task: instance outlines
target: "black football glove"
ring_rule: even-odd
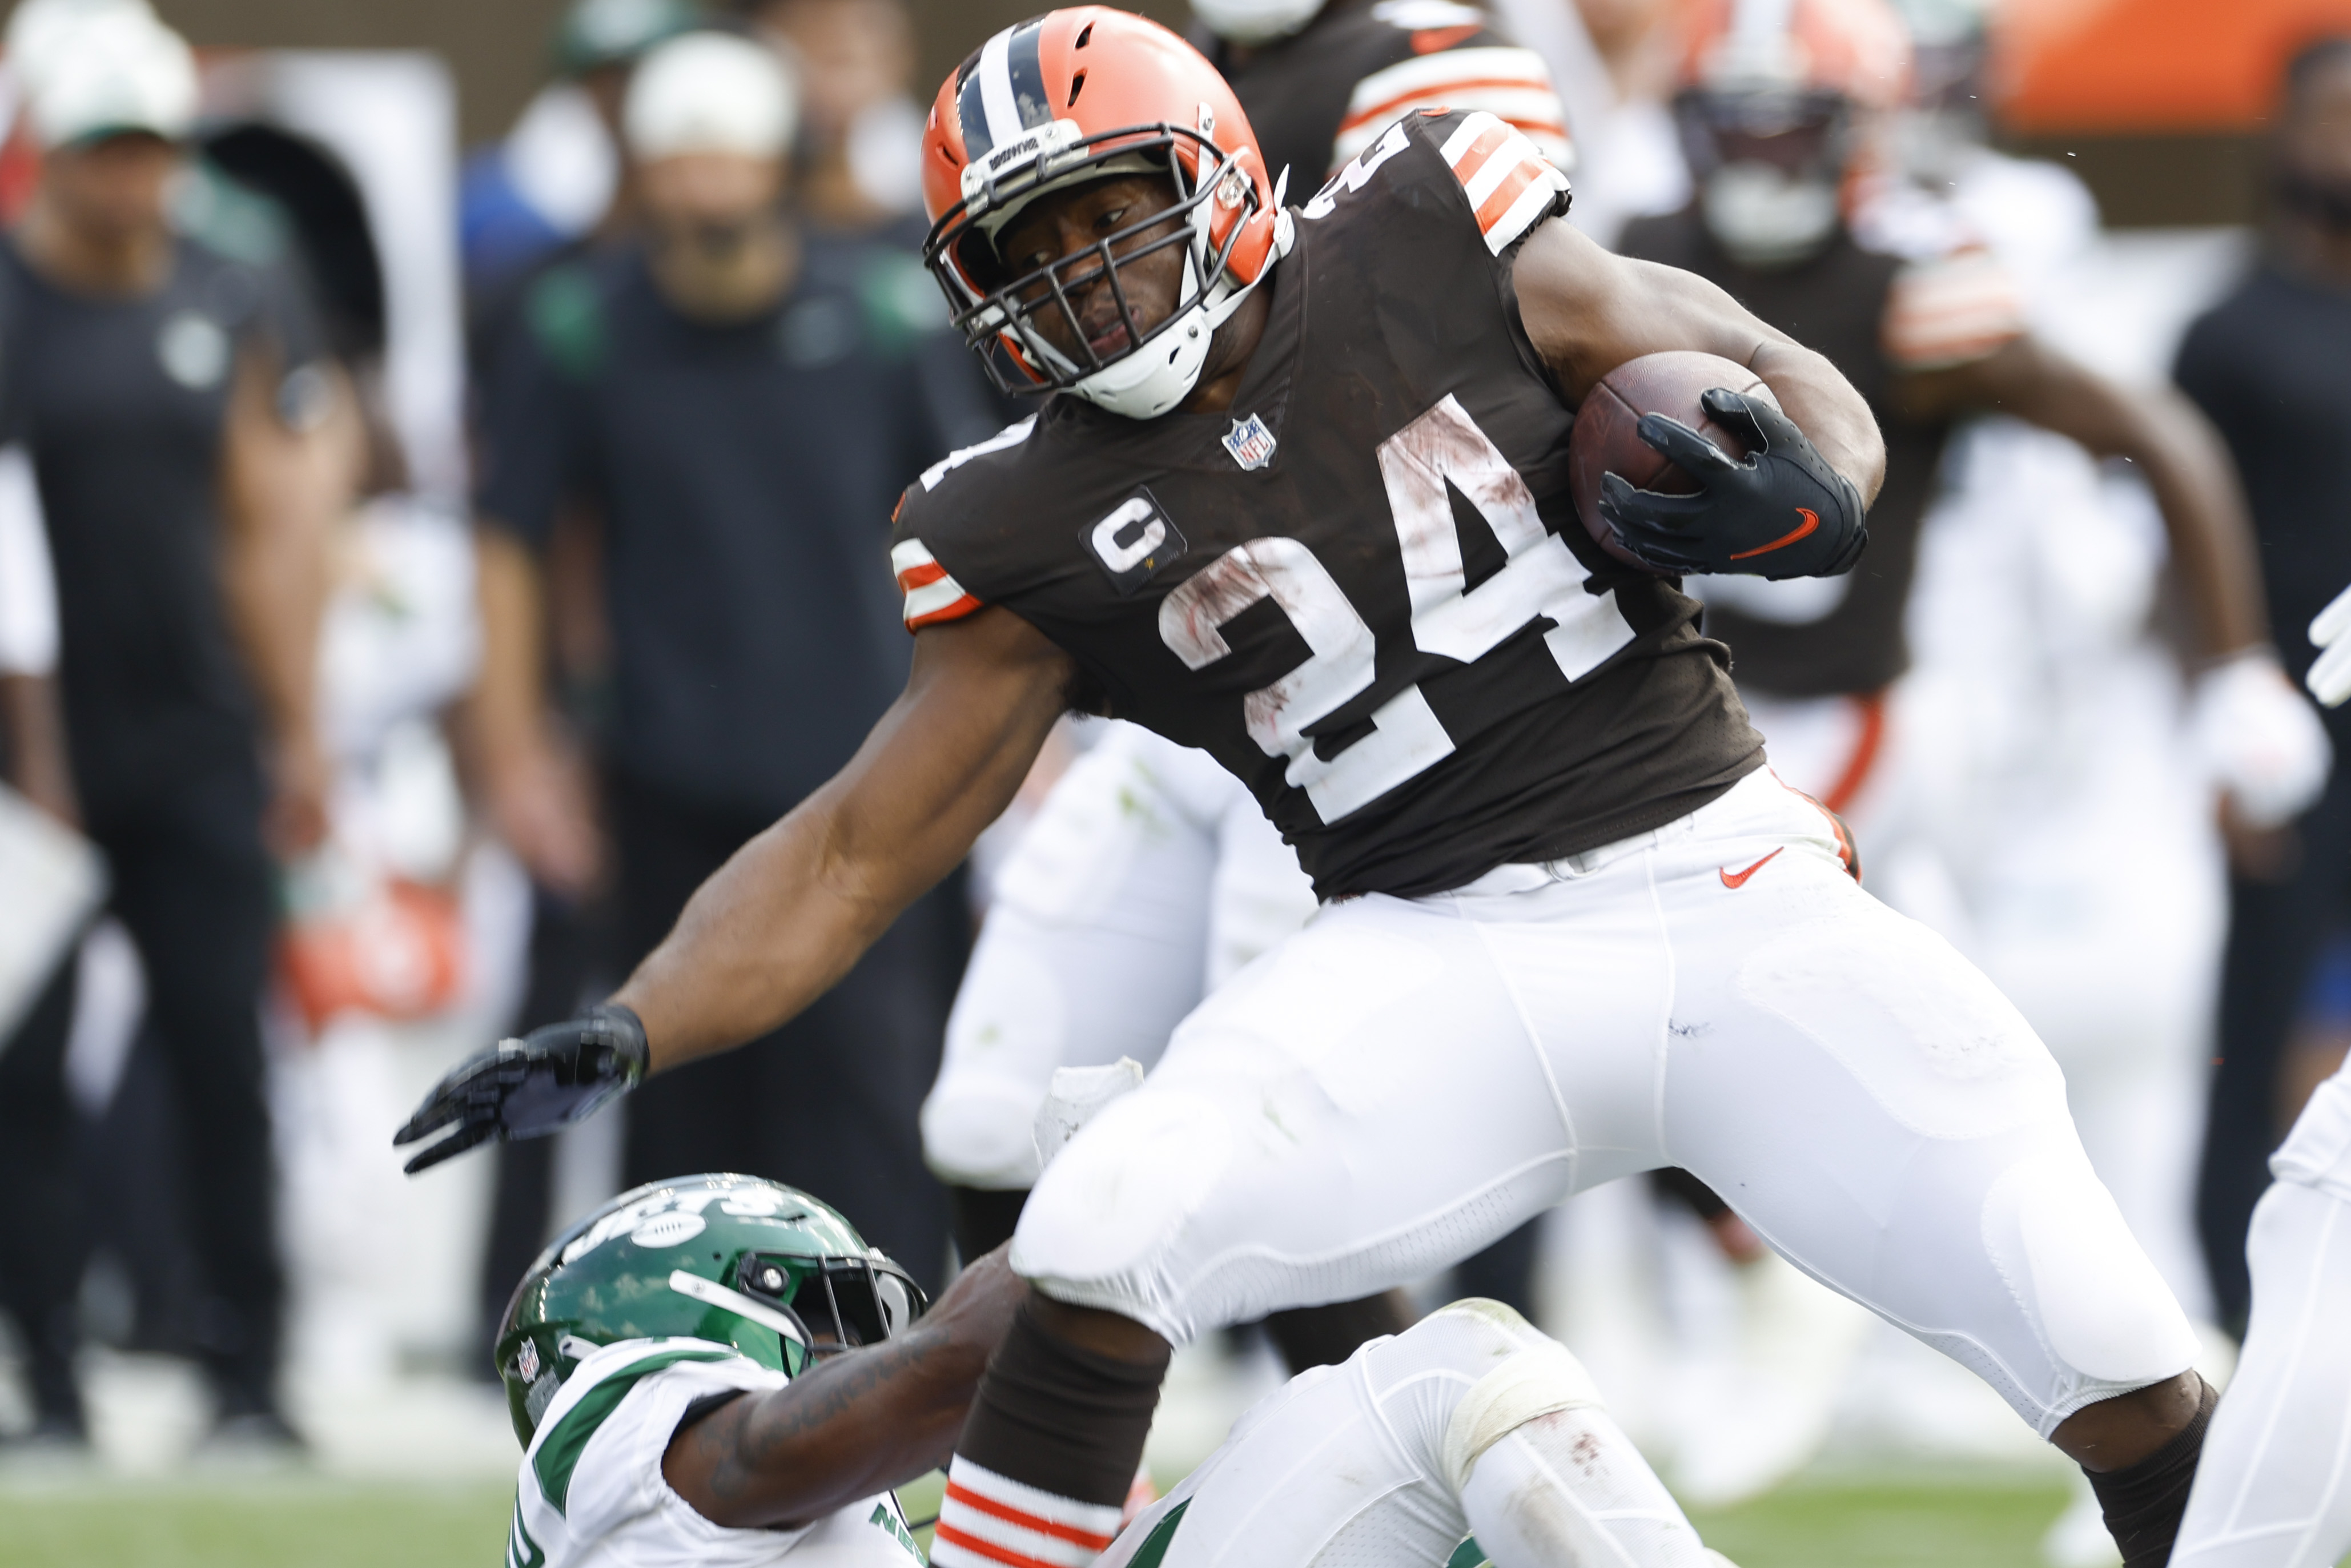
[[[485,1142],[541,1136],[584,1119],[641,1082],[648,1069],[649,1052],[642,1022],[629,1008],[601,1003],[580,1018],[538,1029],[520,1040],[509,1039],[465,1061],[445,1076],[393,1138],[395,1146],[412,1144],[454,1123],[452,1134],[417,1154],[404,1167],[413,1175]]]
[[[1750,455],[1740,461],[1678,421],[1653,413],[1640,418],[1638,434],[1698,484],[1698,494],[1680,496],[1638,489],[1615,473],[1603,475],[1599,509],[1623,548],[1661,571],[1699,574],[1740,573],[1772,579],[1840,575],[1853,569],[1866,541],[1864,505],[1855,486],[1828,464],[1792,422],[1761,397],[1713,388],[1701,395],[1702,407],[1716,423],[1749,436]]]

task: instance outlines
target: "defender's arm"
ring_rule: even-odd
[[[1577,403],[1615,366],[1649,353],[1677,350],[1710,352],[1747,366],[1771,388],[1785,413],[1828,464],[1854,484],[1865,504],[1875,498],[1884,476],[1886,452],[1876,421],[1863,397],[1827,360],[1759,320],[1721,288],[1686,271],[1617,256],[1602,248],[1564,222],[1554,219],[1531,233],[1517,258],[1513,277],[1525,329],[1569,401]]]
[[[2217,433],[2185,398],[2166,389],[2126,389],[2028,336],[2012,340],[1989,356],[1949,369],[1910,373],[1896,385],[1904,408],[1929,417],[1970,411],[2005,413],[2074,440],[2096,455],[2126,458],[2138,465],[2152,487],[2195,619],[2199,655],[2209,661],[2268,644],[2269,632],[2251,519],[2232,465]]]
[[[1026,1291],[998,1248],[967,1269],[931,1311],[910,1330],[881,1344],[831,1358],[778,1391],[736,1399],[676,1434],[664,1457],[663,1476],[685,1501],[714,1523],[744,1529],[804,1524],[947,1462],[980,1376]]]
[[[612,998],[643,1019],[654,1071],[729,1047],[779,1026],[839,980],[907,905],[949,873],[1010,800],[1067,701],[1075,666],[1067,655],[1010,612],[993,608],[919,632],[908,685],[843,771],[743,849],[695,894],[671,935]]]

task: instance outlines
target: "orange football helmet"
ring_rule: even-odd
[[[1180,37],[1151,21],[1111,7],[1089,5],[1054,11],[997,33],[942,85],[928,116],[923,152],[925,204],[933,221],[924,259],[947,294],[957,326],[1006,392],[1067,391],[1131,417],[1154,417],[1176,406],[1197,382],[1213,332],[1290,247],[1293,230],[1245,114],[1221,75]],[[1012,277],[996,248],[997,236],[1024,205],[1040,196],[1102,178],[1162,172],[1172,181],[1172,204],[1051,265]],[[1135,332],[1119,272],[1142,256],[1183,246],[1187,271],[1177,305],[1165,321]],[[1088,346],[1069,295],[1106,277],[1132,332],[1127,347],[1105,356]],[[1079,347],[1076,360],[1049,343],[1035,324],[1039,313],[1059,313]],[[991,348],[999,345],[1027,384],[1006,375]],[[1146,232],[1165,225],[1168,233],[1135,243]]]

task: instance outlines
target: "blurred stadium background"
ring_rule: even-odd
[[[141,1342],[122,1259],[93,1273],[87,1382],[99,1461],[95,1466],[0,1465],[0,1568],[481,1563],[499,1556],[517,1455],[498,1390],[474,1369],[475,1267],[486,1219],[487,1161],[458,1161],[412,1185],[400,1178],[384,1138],[418,1093],[511,1009],[517,873],[494,856],[460,859],[461,808],[427,778],[406,826],[463,897],[469,961],[424,1017],[345,1016],[279,1066],[281,1163],[306,1178],[289,1186],[286,1225],[296,1276],[288,1404],[316,1458],[298,1469],[190,1469],[185,1458],[206,1417],[201,1384],[184,1364]],[[2282,62],[2302,42],[2351,27],[2350,0],[2006,0],[1992,12],[1994,121],[2003,149],[2071,170],[2095,198],[2106,229],[2058,287],[2057,335],[2085,358],[2135,379],[2162,375],[2179,329],[2242,262],[2263,203],[2262,136]],[[375,308],[389,337],[390,403],[422,487],[463,493],[455,189],[462,153],[505,134],[546,84],[559,0],[160,0],[159,13],[205,51],[207,110],[217,121],[287,128],[331,151],[362,193],[381,256]],[[1818,1331],[1864,1338],[1820,1458],[1792,1483],[1759,1501],[1695,1514],[1712,1542],[1746,1568],[1843,1563],[1981,1568],[2040,1561],[2042,1534],[2066,1503],[2068,1468],[1967,1376],[1891,1333],[1858,1323]],[[1590,1363],[1636,1437],[1668,1441],[1692,1378],[1755,1312],[1687,1218],[1656,1218],[1629,1184],[1582,1197],[1552,1218],[1541,1287],[1548,1322]],[[1278,1375],[1267,1349],[1245,1339],[1199,1346],[1179,1359],[1150,1454],[1164,1480],[1182,1474]],[[917,96],[995,28],[1031,12],[1042,0],[911,0],[921,55]],[[557,1166],[557,1209],[578,1213],[609,1191],[611,1128],[568,1135]],[[89,1103],[109,1103],[122,1073],[129,1026],[76,1058]],[[24,1425],[27,1409],[0,1351],[0,1433]],[[1137,7],[1182,26],[1181,0]]]

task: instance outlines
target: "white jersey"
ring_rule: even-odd
[[[694,1338],[627,1340],[598,1350],[582,1360],[543,1416],[519,1469],[517,1503],[507,1548],[506,1568],[762,1568],[789,1561],[796,1568],[920,1568],[924,1562],[893,1497],[887,1492],[857,1501],[806,1526],[791,1530],[729,1528],[706,1520],[668,1486],[662,1473],[663,1458],[686,1410],[700,1399],[737,1390],[757,1393],[784,1386],[789,1379],[720,1344]]]

